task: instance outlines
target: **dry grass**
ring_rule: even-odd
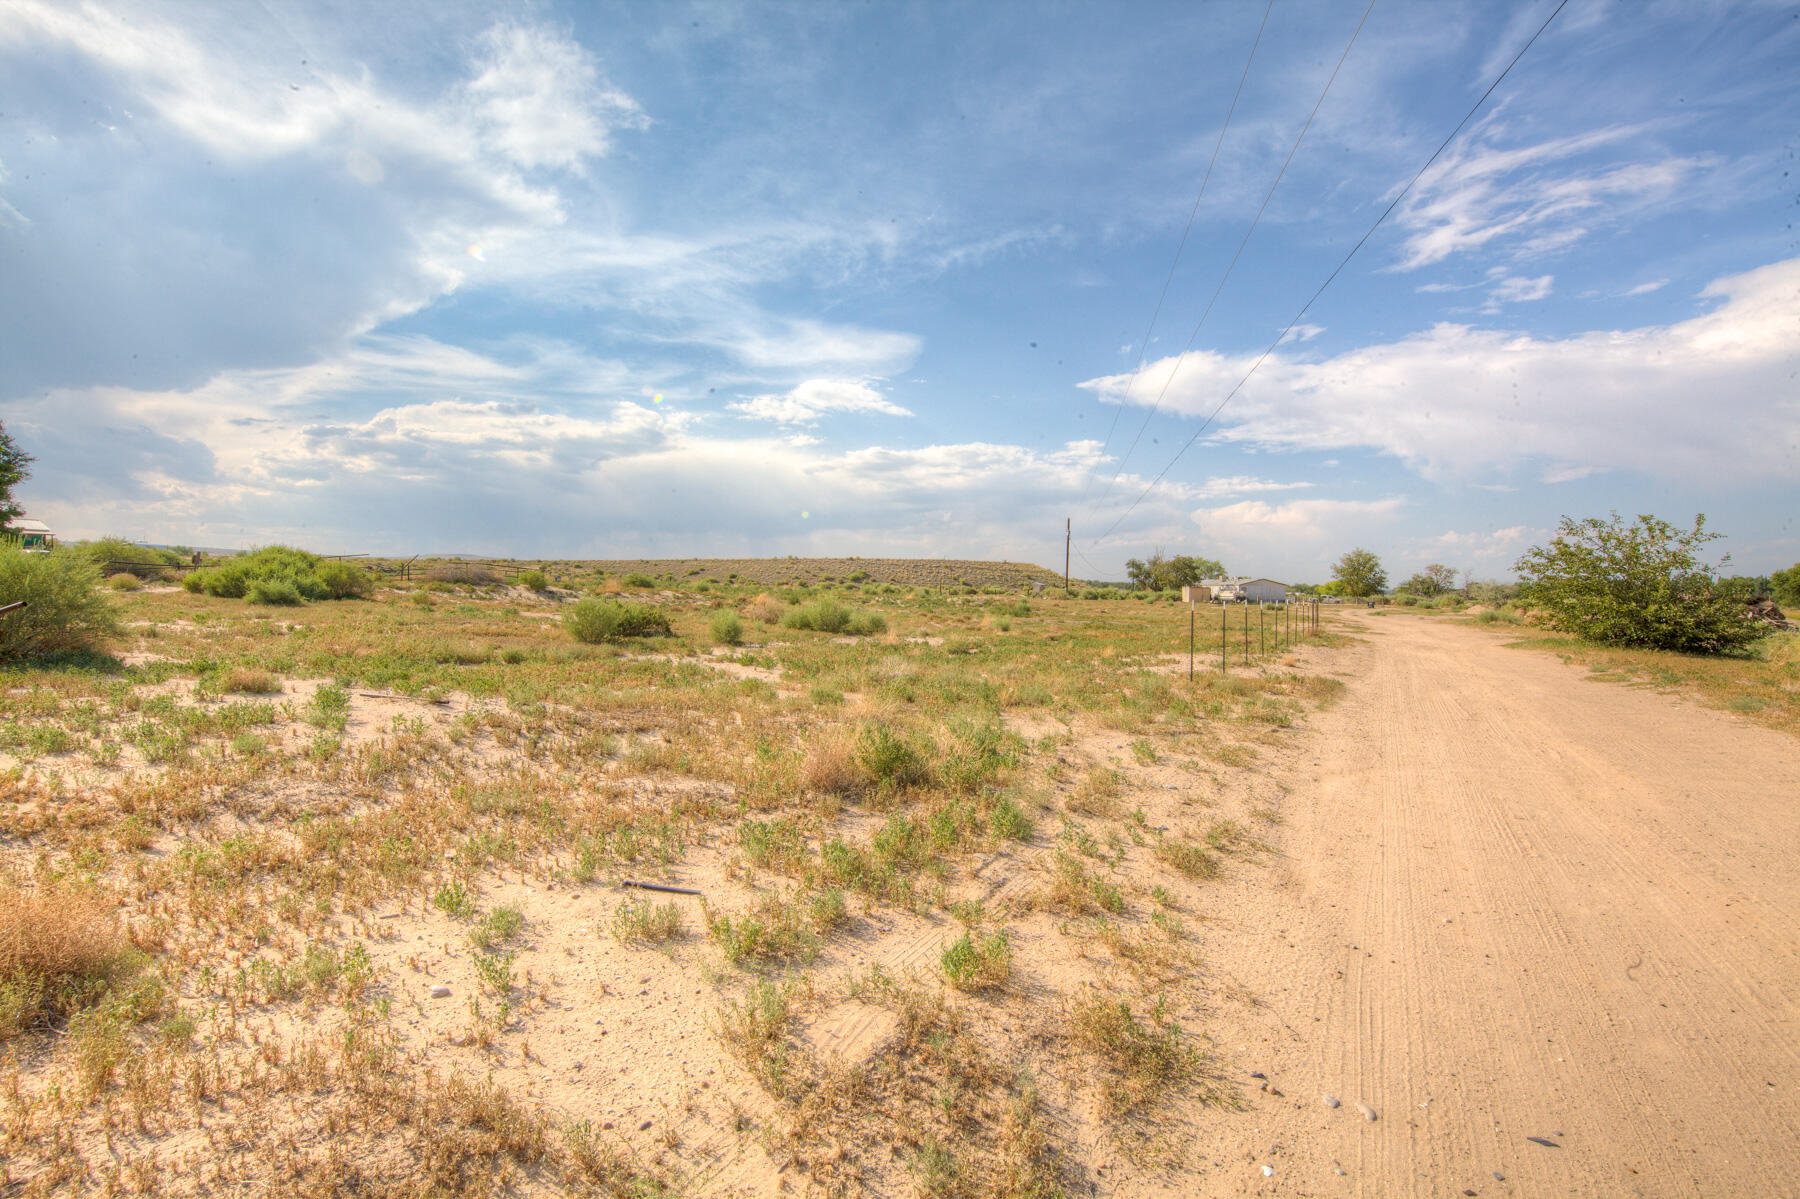
[[[849,799],[861,794],[869,785],[869,776],[859,763],[856,739],[846,731],[834,730],[815,738],[808,744],[799,779],[804,790],[820,795]]]
[[[97,895],[61,888],[40,891],[0,885],[0,1038],[15,1036],[29,1027],[62,1019],[98,1001],[108,988],[131,971],[135,954],[117,923],[113,907]]]

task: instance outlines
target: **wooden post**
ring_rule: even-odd
[[[1065,597],[1070,596],[1070,551],[1072,543],[1072,518],[1066,518],[1065,537]]]
[[[1227,653],[1228,633],[1226,619],[1228,608],[1226,604],[1221,601],[1220,605],[1221,611],[1221,673],[1228,671]]]
[[[1259,629],[1258,644],[1259,654],[1267,655],[1265,627],[1265,614],[1263,601],[1259,601],[1258,611],[1259,615]]]
[[[1190,666],[1189,677],[1191,682],[1194,678],[1196,606],[1196,601],[1190,600]]]

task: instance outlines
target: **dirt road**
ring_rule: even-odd
[[[1260,1068],[1281,1097],[1248,1086],[1249,1111],[1219,1122],[1207,1187],[1227,1194],[1764,1196],[1800,1194],[1800,741],[1667,696],[1597,681],[1545,652],[1504,648],[1504,635],[1409,615],[1345,614],[1367,643],[1344,654],[1347,696],[1317,719],[1281,773],[1287,789],[1274,882],[1245,880],[1208,951],[1219,979],[1239,984],[1252,1005],[1220,1013],[1220,1056],[1241,1076]]]

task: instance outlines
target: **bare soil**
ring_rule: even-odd
[[[1211,1025],[1222,1056],[1243,1081],[1247,1111],[1198,1122],[1196,1155],[1215,1165],[1188,1193],[1315,1195],[1800,1195],[1800,740],[1672,696],[1593,681],[1541,651],[1506,648],[1506,635],[1426,618],[1344,613],[1363,644],[1333,653],[1349,690],[1288,752],[1276,867],[1226,881],[1233,894],[1207,932],[1206,957],[1216,982],[1237,982],[1245,999]]]

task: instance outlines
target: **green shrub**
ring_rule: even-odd
[[[930,780],[930,768],[927,757],[907,739],[885,724],[874,723],[863,726],[857,736],[855,761],[877,784],[887,787],[922,785]]]
[[[709,626],[713,639],[721,644],[736,646],[743,641],[743,621],[735,611],[726,610],[715,613],[710,621]]]
[[[126,572],[110,575],[106,580],[107,586],[116,591],[136,591],[142,589],[143,583],[137,575]]]
[[[100,586],[101,576],[90,557],[76,549],[57,548],[49,553],[27,553],[13,546],[0,546],[0,606],[20,599],[28,601],[27,607],[0,617],[0,661],[22,660],[89,649],[105,636],[118,632],[116,618]]]
[[[305,602],[297,586],[291,581],[283,579],[258,579],[250,582],[245,597],[249,603],[282,606],[296,606]]]
[[[1001,930],[978,940],[968,931],[941,951],[941,965],[945,976],[958,990],[971,991],[1004,983],[1011,974],[1012,952],[1010,941],[1005,931]]]
[[[641,589],[654,589],[658,586],[656,580],[649,575],[639,572],[634,572],[625,575],[622,580],[623,586]]]
[[[1697,556],[1701,547],[1721,535],[1705,532],[1703,514],[1687,532],[1649,515],[1639,515],[1634,524],[1625,525],[1615,511],[1609,520],[1564,518],[1551,543],[1528,550],[1516,564],[1528,603],[1542,611],[1551,627],[1607,644],[1705,654],[1741,653],[1770,631],[1768,625],[1747,620],[1742,602],[1714,579],[1729,557],[1711,567]]]
[[[376,584],[375,576],[371,572],[340,560],[330,560],[322,563],[317,569],[316,577],[331,599],[366,598],[372,595]]]
[[[666,635],[672,632],[667,616],[659,609],[651,605],[600,599],[583,599],[574,604],[562,622],[576,640],[591,643],[637,636]]]
[[[833,598],[825,597],[789,610],[781,616],[780,623],[784,628],[853,635],[867,635],[885,632],[887,628],[885,620],[880,614],[856,612]]]
[[[163,580],[170,572],[163,568],[179,565],[184,561],[182,556],[172,551],[138,545],[123,537],[111,536],[78,544],[78,550],[90,558],[108,576],[123,571],[144,580]]]
[[[541,570],[532,569],[520,572],[516,578],[516,584],[532,591],[540,593],[547,591],[549,586],[547,578]]]
[[[186,573],[183,577],[181,582],[184,590],[194,594],[200,594],[204,592],[204,580],[203,572],[197,570]]]

